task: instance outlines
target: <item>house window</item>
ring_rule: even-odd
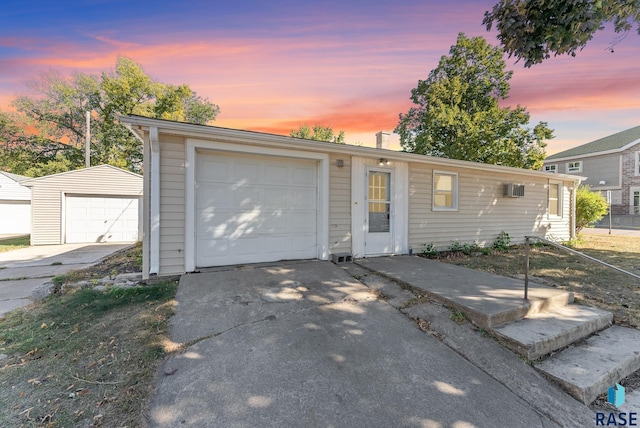
[[[633,174],[637,176],[640,175],[640,151],[636,152],[635,153],[635,174]]]
[[[557,165],[553,164],[551,165],[546,165],[544,166],[544,170],[545,172],[556,173],[557,171]]]
[[[433,210],[457,210],[458,206],[458,175],[455,173],[450,173],[434,171],[433,180]]]
[[[577,173],[582,172],[582,162],[580,161],[574,161],[572,162],[568,162],[567,165],[567,172],[570,173]]]
[[[548,211],[549,215],[557,216],[561,216],[561,201],[562,189],[561,184],[553,183],[549,183],[548,206]]]

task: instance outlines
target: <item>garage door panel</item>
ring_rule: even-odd
[[[255,163],[243,162],[236,162],[233,171],[232,178],[236,179],[231,183],[236,186],[256,184],[260,184],[260,166]]]
[[[273,184],[280,185],[285,184],[289,181],[288,176],[289,172],[288,168],[284,165],[275,165],[271,166],[265,166],[264,183],[267,184]]]
[[[196,162],[196,265],[200,267],[299,258],[314,258],[317,254],[316,246],[317,162],[293,159],[284,159],[267,156],[243,157],[226,154],[198,154]],[[225,164],[231,175],[213,174],[206,168],[215,163],[211,158],[218,158],[218,164]]]
[[[302,185],[315,186],[316,181],[317,173],[315,168],[307,167],[304,168],[300,167],[295,167],[292,169],[293,177],[293,183],[297,183],[298,185]]]

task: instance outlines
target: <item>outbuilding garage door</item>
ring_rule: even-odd
[[[65,213],[66,217],[65,226],[65,243],[111,242],[130,242],[138,240],[138,233],[139,219],[138,215],[139,203],[139,197],[71,196],[67,196],[65,200]]]
[[[0,201],[0,234],[29,234],[31,230],[31,205],[30,201]]]
[[[196,169],[196,266],[202,267],[244,263],[251,263],[289,259],[317,258],[317,161],[312,161],[277,157],[197,153]]]

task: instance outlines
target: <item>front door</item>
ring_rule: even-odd
[[[392,172],[389,170],[371,168],[367,170],[367,191],[366,212],[365,219],[366,223],[365,236],[365,255],[389,254],[393,252],[393,211],[391,194],[392,184]]]

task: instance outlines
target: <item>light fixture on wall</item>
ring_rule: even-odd
[[[380,158],[378,161],[378,165],[381,166],[389,165],[390,163],[391,162],[387,159],[385,158]]]
[[[336,165],[339,169],[340,168],[344,167],[344,160],[340,159],[336,160]]]

